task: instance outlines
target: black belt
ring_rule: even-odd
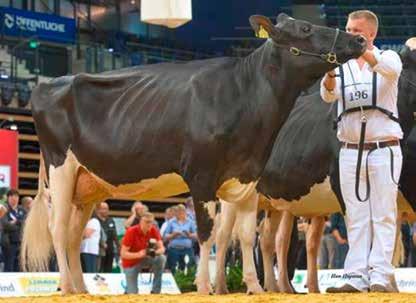
[[[363,145],[363,149],[366,150],[370,150],[380,148],[384,148],[390,146],[397,146],[399,145],[399,141],[397,140],[390,140],[392,141],[387,141],[375,143],[364,143]],[[350,149],[354,149],[358,150],[359,148],[359,144],[342,142],[342,147],[345,148]]]

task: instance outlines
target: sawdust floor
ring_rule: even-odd
[[[407,303],[416,302],[416,294],[403,293],[397,294],[383,294],[379,293],[357,294],[321,294],[299,295],[271,294],[254,295],[250,296],[243,294],[237,294],[217,296],[204,296],[191,293],[192,294],[172,295],[121,295],[117,296],[83,295],[32,297],[6,298],[0,298],[0,303],[64,303],[88,303],[92,302],[113,303],[139,303],[143,302],[150,303],[206,303],[210,302],[221,303],[298,303],[322,303],[326,302],[335,303],[351,303],[355,302],[376,303],[399,302]]]

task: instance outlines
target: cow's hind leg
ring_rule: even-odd
[[[247,293],[260,293],[264,292],[258,281],[256,268],[254,261],[253,249],[256,232],[257,218],[258,194],[255,190],[248,199],[237,204],[237,211],[236,220],[238,235],[240,241],[243,258],[243,277],[247,287]]]
[[[320,293],[318,282],[317,267],[317,258],[321,240],[325,223],[325,216],[317,216],[312,218],[311,223],[307,231],[306,236],[307,258],[307,277],[308,293]]]
[[[236,217],[236,206],[230,203],[221,200],[221,211],[218,222],[219,222],[216,234],[216,277],[215,290],[216,294],[224,294],[228,293],[228,289],[226,284],[225,269],[225,262],[226,254],[231,236]]]
[[[294,219],[293,215],[287,211],[284,211],[282,217],[276,237],[275,246],[276,244],[276,251],[278,266],[278,288],[280,292],[287,293],[294,293],[294,291],[290,284],[289,280],[288,271],[288,254],[290,243]]]
[[[276,210],[268,211],[264,221],[262,228],[260,232],[260,241],[261,249],[263,257],[264,273],[264,286],[265,290],[272,292],[277,292],[277,283],[274,272],[274,266],[273,262],[275,253],[275,239],[276,233],[278,229],[281,218],[282,213]]]
[[[74,284],[76,289],[77,293],[86,293],[88,292],[83,279],[83,274],[80,259],[80,247],[82,239],[83,231],[90,217],[95,206],[95,204],[89,203],[90,204],[78,205],[73,208],[69,229],[69,236],[67,254],[68,254],[69,262],[70,269],[73,275]]]
[[[50,192],[52,208],[51,215],[50,226],[49,226],[60,272],[60,286],[63,294],[75,293],[76,291],[74,287],[70,269],[68,265],[67,253],[69,225],[70,217],[73,206],[72,202],[76,176],[76,168],[77,170],[75,159],[69,155],[62,166],[56,167],[50,166],[49,170],[50,182]]]

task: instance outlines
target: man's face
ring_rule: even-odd
[[[179,220],[185,220],[186,218],[186,210],[182,210],[182,209],[178,211],[177,214]]]
[[[9,205],[13,208],[17,206],[19,201],[19,196],[17,195],[10,195],[12,196],[8,196],[7,200]]]
[[[354,35],[362,35],[366,40],[372,44],[375,38],[376,34],[376,29],[374,25],[366,19],[365,18],[361,18],[353,19],[349,18],[347,23],[346,26],[346,32],[347,32]]]
[[[165,218],[168,220],[172,218],[173,218],[174,214],[173,210],[171,209],[167,209],[165,214]]]
[[[101,203],[97,209],[97,211],[98,215],[104,218],[107,218],[109,213],[109,207],[107,203]]]
[[[153,223],[153,220],[147,217],[142,217],[140,221],[140,226],[143,232],[146,233],[149,231]]]
[[[135,211],[137,216],[142,216],[142,215],[144,212],[144,205],[142,204],[137,204],[135,207]]]

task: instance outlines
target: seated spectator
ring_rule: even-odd
[[[83,239],[81,243],[81,260],[82,268],[84,273],[94,273],[98,272],[99,247],[101,230],[101,226],[99,220],[93,216],[88,222],[84,230],[83,235]]]
[[[136,201],[133,205],[131,209],[131,214],[130,216],[124,223],[125,228],[127,229],[132,226],[137,225],[140,221],[141,216],[144,214],[144,213],[149,211],[147,206],[145,205],[140,201]]]
[[[294,266],[298,269],[306,269],[307,267],[307,262],[306,241],[306,234],[309,227],[309,224],[308,219],[301,217],[297,220],[298,238],[298,242],[296,256],[296,266]]]
[[[193,241],[197,239],[195,222],[188,218],[187,217],[186,209],[182,204],[177,207],[177,216],[170,221],[165,232],[165,240],[169,242],[167,255],[168,257],[168,267],[172,273],[175,273],[177,265],[181,271],[185,269],[185,256],[188,256],[189,260],[188,266],[191,266],[195,264],[195,259],[193,247]]]
[[[346,256],[349,248],[348,244],[347,235],[347,231],[343,215],[340,213],[336,213],[331,215],[330,220],[331,222],[332,234],[335,238],[336,242],[337,242],[335,250],[335,254],[334,269],[343,269]]]
[[[161,291],[162,276],[167,258],[164,255],[165,249],[159,232],[154,223],[154,215],[148,212],[142,214],[139,224],[131,227],[127,230],[122,242],[120,254],[127,284],[126,291],[127,294],[138,294],[138,273],[145,268],[150,267],[154,274],[153,283],[151,293],[159,294]]]
[[[17,190],[12,189],[7,192],[7,213],[2,219],[3,234],[2,237],[2,248],[4,256],[5,272],[19,272],[20,268],[19,263],[19,259],[18,257],[20,253],[21,235],[23,225],[26,217],[26,213],[22,207],[18,205],[19,201],[19,194]]]

